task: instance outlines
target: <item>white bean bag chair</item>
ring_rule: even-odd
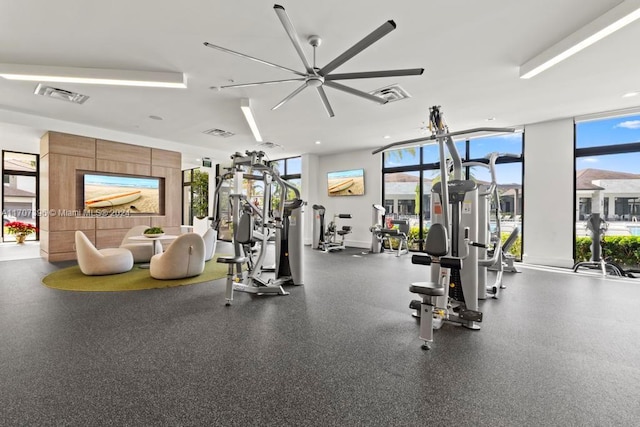
[[[217,230],[212,228],[208,228],[208,230],[204,233],[203,238],[205,245],[205,262],[211,260],[214,256],[217,243]]]
[[[127,249],[133,254],[134,263],[148,263],[154,254],[154,242],[150,240],[149,242],[135,240],[131,240],[130,237],[137,236],[141,236],[149,227],[145,225],[138,225],[130,229],[125,235],[119,247]]]
[[[128,249],[120,248],[109,248],[98,250],[89,239],[82,231],[75,231],[75,246],[78,264],[83,274],[88,275],[106,275],[126,272],[132,269],[133,265],[133,255]]]
[[[198,233],[187,233],[179,236],[171,243],[164,253],[155,255],[151,258],[150,267],[150,276],[156,279],[165,280],[176,279],[196,276],[200,274],[204,271],[205,261],[205,244],[203,239]]]

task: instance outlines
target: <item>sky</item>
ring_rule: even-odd
[[[640,115],[620,117],[580,122],[576,123],[576,148],[582,148],[640,142]],[[634,173],[640,173],[640,153],[628,153],[622,154],[577,158],[576,163],[576,170],[591,168]],[[481,158],[490,152],[522,154],[522,133],[517,133],[474,139],[470,141],[470,158]],[[418,147],[408,148],[385,154],[385,167],[412,165],[419,163],[419,152]],[[520,164],[503,164],[497,165],[496,172],[497,180],[499,184],[521,183],[522,179],[522,169]],[[438,144],[431,144],[423,147],[424,163],[438,161]],[[473,176],[479,179],[489,181],[488,169],[474,167]],[[463,154],[464,142],[457,142],[457,148]]]
[[[582,148],[600,146],[609,146],[619,144],[640,142],[640,115],[635,115],[602,120],[596,120],[576,123],[576,148]],[[592,168],[634,173],[640,173],[640,153],[620,154],[577,158],[576,169]]]

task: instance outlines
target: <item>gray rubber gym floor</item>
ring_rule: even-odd
[[[168,289],[118,293],[77,293],[49,289],[40,284],[41,276],[66,264],[53,265],[38,259],[0,262],[0,425],[296,425],[488,425],[495,426],[538,425],[571,426],[638,425],[640,421],[640,330],[639,322],[640,282],[522,268],[523,273],[506,275],[507,288],[500,299],[480,302],[485,319],[479,332],[448,325],[435,333],[435,343],[430,351],[421,350],[417,322],[410,316],[408,283],[424,279],[427,267],[411,265],[409,255],[398,258],[391,254],[365,254],[355,249],[327,254],[305,248],[306,281],[304,287],[290,287],[290,296],[253,296],[237,292],[233,307],[224,307],[224,281]]]

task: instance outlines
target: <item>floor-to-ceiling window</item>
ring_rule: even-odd
[[[602,226],[606,229],[605,236],[640,236],[640,114],[630,116],[611,117],[592,120],[576,121],[575,130],[575,233],[577,238],[576,251],[576,260],[583,260],[585,256],[585,239],[592,235],[588,226],[590,215],[598,213],[603,222]],[[618,246],[629,243],[623,239],[612,239],[610,245],[610,252],[616,247],[616,253],[609,252],[619,263],[637,265],[639,257],[630,255],[624,261],[625,253],[636,253],[635,249]]]
[[[3,178],[2,197],[3,224],[2,235],[2,241],[16,241],[15,234],[9,233],[6,224],[12,222],[20,222],[33,225],[38,229],[39,219],[37,215],[38,209],[38,173],[39,155],[33,154],[8,151],[2,151],[2,174]],[[27,236],[26,240],[36,240],[40,237],[38,231]]]
[[[431,223],[431,191],[433,184],[440,180],[439,157],[439,149],[437,143],[394,150],[383,153],[383,205],[386,210],[386,216],[395,219],[409,219],[412,230],[412,235],[419,239],[423,239]],[[522,158],[523,134],[515,133],[502,136],[496,136],[459,141],[455,144],[462,161],[481,159],[493,152],[512,154],[519,157],[503,157],[497,162],[496,173],[503,216],[503,233],[509,233],[517,226],[521,226],[522,214]],[[490,175],[487,168],[475,167],[463,170],[463,178],[476,180],[480,183],[490,182]]]
[[[223,180],[220,184],[218,199],[217,213],[218,225],[218,239],[231,241],[233,236],[232,223],[232,212],[229,198],[229,194],[233,191],[231,180]],[[283,159],[275,160],[269,162],[269,166],[276,170],[281,178],[293,185],[299,190],[301,190],[301,179],[302,157],[292,157]],[[245,176],[242,185],[242,194],[252,203],[257,207],[261,207],[263,203],[265,185],[261,173],[256,173],[253,177]],[[278,191],[277,186],[273,185],[271,197],[272,207],[277,207],[282,196]],[[217,168],[218,175],[222,172]],[[288,197],[293,196],[289,193]]]
[[[301,179],[302,169],[302,158],[298,156],[299,157],[292,157],[273,161],[270,163],[271,167],[278,171],[281,178],[296,187],[300,192],[302,189],[302,183]],[[274,194],[274,200],[277,202],[279,195]],[[293,194],[289,194],[288,197],[293,197]],[[273,190],[276,191],[275,187]]]

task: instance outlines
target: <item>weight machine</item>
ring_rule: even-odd
[[[492,152],[483,159],[461,163],[463,167],[483,167],[488,169],[490,174],[490,183],[486,185],[479,185],[478,206],[478,228],[477,241],[480,245],[478,247],[478,299],[485,299],[489,296],[498,299],[500,290],[506,288],[503,282],[504,262],[504,250],[501,238],[502,229],[501,224],[500,199],[495,166],[499,158],[520,158],[520,155]],[[487,285],[487,270],[496,271],[496,277],[493,285]],[[493,231],[491,228],[492,218],[495,225]],[[510,247],[515,241],[517,234],[510,243]]]
[[[231,170],[219,178],[214,200],[214,213],[212,223],[217,225],[220,221],[218,211],[220,189],[224,180],[233,179],[233,192],[227,194],[230,206],[234,253],[233,257],[219,257],[216,262],[228,264],[227,285],[225,295],[226,305],[231,305],[234,290],[256,294],[268,294],[289,295],[281,286],[289,284],[303,285],[303,265],[302,260],[303,238],[302,213],[304,204],[296,187],[281,179],[277,171],[268,165],[264,158],[265,153],[260,151],[248,151],[244,154],[236,153],[231,156],[233,163]],[[242,185],[244,180],[260,180],[264,183],[262,206],[258,206],[243,193]],[[275,240],[276,263],[275,268],[269,269],[264,266],[268,243]],[[275,271],[275,278],[265,278],[262,273],[269,270]],[[273,206],[273,193],[280,197],[276,209]],[[244,263],[248,267],[243,271]]]
[[[314,219],[312,230],[313,234],[312,241],[312,248],[328,252],[345,249],[345,235],[349,234],[353,231],[351,226],[344,225],[339,228],[337,224],[337,219],[352,219],[351,214],[334,214],[333,220],[325,227],[325,217],[326,209],[321,205],[313,205]]]
[[[445,321],[459,324],[467,328],[477,330],[483,316],[478,307],[478,247],[486,248],[486,243],[478,243],[478,189],[476,183],[470,180],[462,179],[462,161],[453,141],[452,137],[479,132],[514,132],[512,128],[478,128],[451,133],[444,122],[439,106],[434,106],[429,109],[429,126],[434,133],[429,137],[394,143],[374,151],[373,154],[401,145],[407,145],[430,140],[438,142],[440,162],[440,180],[432,189],[432,225],[427,235],[425,246],[427,255],[413,255],[412,262],[416,264],[431,265],[431,280],[427,282],[418,282],[411,284],[409,291],[421,295],[422,301],[412,301],[410,307],[417,310],[416,316],[421,318],[420,337],[424,342],[423,349],[428,349],[433,339],[433,330],[441,327]],[[451,171],[452,179],[448,178]]]

